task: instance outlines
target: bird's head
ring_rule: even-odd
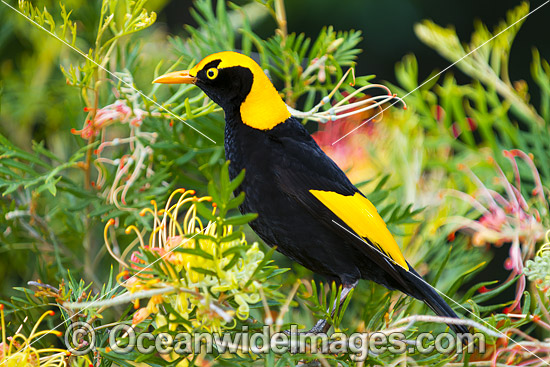
[[[248,56],[234,52],[227,51],[213,54],[205,58],[189,70],[172,72],[161,76],[155,79],[153,83],[180,84],[195,84],[209,96],[212,100],[223,108],[226,114],[239,114],[243,123],[251,127],[262,130],[268,130],[279,124],[284,122],[290,117],[290,113],[274,86],[259,65]]]

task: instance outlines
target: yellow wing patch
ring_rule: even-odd
[[[253,128],[263,130],[269,130],[281,123],[284,123],[291,115],[288,109],[272,83],[261,68],[254,60],[247,56],[242,54],[230,51],[224,51],[207,56],[189,71],[190,76],[196,76],[199,71],[212,61],[217,60],[222,60],[216,68],[220,69],[238,66],[249,68],[254,77],[254,80],[250,92],[240,107],[241,116],[243,123]]]
[[[380,250],[390,257],[396,263],[408,271],[409,268],[395,240],[389,231],[383,219],[381,218],[373,204],[366,198],[358,193],[352,196],[346,196],[331,191],[309,190],[314,196],[361,237],[369,239],[373,243],[378,246]]]

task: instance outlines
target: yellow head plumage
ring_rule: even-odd
[[[267,130],[271,129],[277,125],[286,121],[291,115],[284,102],[271,82],[260,66],[252,59],[245,55],[235,52],[227,51],[213,54],[206,57],[188,71],[180,71],[167,74],[158,78],[153,82],[162,83],[195,83],[200,76],[200,72],[206,68],[210,70],[209,64],[218,61],[220,62],[213,68],[217,71],[210,72],[213,79],[218,75],[218,71],[226,70],[239,67],[249,69],[253,77],[249,93],[240,106],[240,113],[243,123],[251,127],[262,130]],[[239,77],[236,73],[234,77]]]

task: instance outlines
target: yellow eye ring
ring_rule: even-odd
[[[207,77],[212,80],[216,78],[218,75],[218,69],[216,68],[209,68],[206,72]]]

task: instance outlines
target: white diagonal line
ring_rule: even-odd
[[[138,93],[144,98],[151,102],[160,109],[166,111],[168,114],[177,119],[209,140],[214,143],[217,142],[196,128],[194,127],[177,115],[149,97],[129,83],[125,81],[89,57],[81,51],[64,40],[32,19],[28,18],[27,16],[17,9],[3,0],[0,0],[3,4],[7,6],[31,22],[35,25],[43,30],[79,54],[84,57],[107,73]]]
[[[515,22],[474,49],[472,50],[462,57],[448,66],[444,69],[427,80],[421,84],[401,98],[403,99],[405,98],[420,88],[424,85],[440,75],[464,59],[473,53],[505,32],[509,29],[529,16],[550,2],[550,0],[548,0]],[[330,145],[333,145],[339,142],[345,138],[382,113],[389,108],[400,102],[399,100],[394,102],[387,107],[383,109],[338,139]]]
[[[473,316],[477,319],[483,324],[487,325],[489,329],[494,331],[503,336],[529,353],[550,367],[550,363],[544,360],[534,353],[522,345],[515,341],[510,337],[485,321],[444,293],[428,283],[422,278],[411,272],[409,273],[420,281],[425,284],[432,288],[440,294]],[[358,235],[336,221],[332,220],[333,224],[334,223],[363,242],[386,258],[391,262],[402,267],[402,266],[398,264],[390,257],[368,242],[363,238]]]

